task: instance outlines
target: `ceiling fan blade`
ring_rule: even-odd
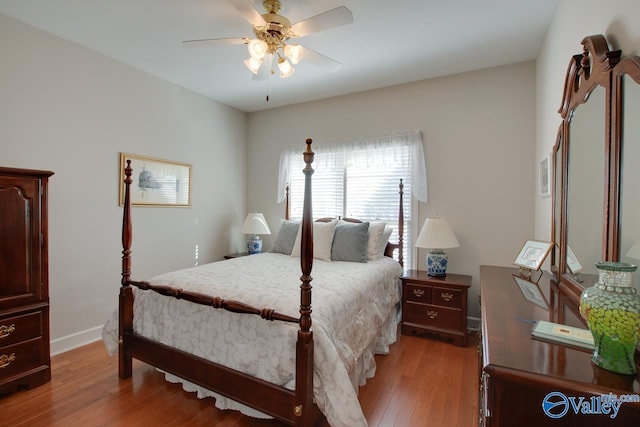
[[[233,38],[217,38],[207,39],[187,40],[182,42],[183,47],[206,47],[210,46],[231,45],[244,44],[248,43],[249,39],[240,37]]]
[[[343,6],[341,6],[330,10],[294,24],[291,28],[296,35],[300,37],[328,29],[348,24],[353,22],[353,16],[351,11]]]
[[[265,25],[265,21],[261,14],[253,5],[249,0],[228,0],[231,5],[250,23],[255,26]]]
[[[331,73],[338,71],[343,64],[335,60],[306,47],[303,47],[304,51],[302,59],[307,61],[313,64],[318,67],[323,69]]]

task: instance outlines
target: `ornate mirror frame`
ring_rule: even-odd
[[[551,261],[551,270],[558,282],[560,292],[558,312],[558,322],[564,322],[566,307],[579,317],[578,310],[581,292],[598,278],[588,274],[584,278],[572,273],[567,262],[569,251],[567,231],[569,227],[568,211],[570,192],[569,172],[571,143],[575,151],[581,141],[571,140],[571,121],[578,106],[589,102],[589,97],[596,88],[604,88],[604,139],[601,144],[604,155],[602,186],[604,195],[601,206],[603,221],[600,260],[619,261],[621,257],[621,228],[620,217],[623,200],[622,181],[623,172],[625,91],[624,84],[640,85],[640,57],[635,56],[621,59],[621,50],[610,50],[606,39],[603,35],[586,36],[582,41],[583,53],[572,56],[566,73],[561,107],[559,111],[562,121],[553,150],[552,192],[552,223],[551,238],[556,244]],[[628,144],[640,144],[630,138]],[[634,192],[638,184],[632,186]]]

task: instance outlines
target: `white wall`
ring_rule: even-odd
[[[606,36],[612,49],[622,49],[623,55],[640,54],[640,27],[637,22],[640,15],[640,3],[636,0],[561,0],[537,61],[536,78],[537,82],[536,105],[536,162],[541,159],[550,152],[553,146],[561,119],[557,112],[561,103],[564,79],[571,56],[582,52],[581,40],[587,35],[602,34]],[[540,239],[549,239],[551,231],[551,198],[542,199],[535,197],[535,236]]]
[[[118,205],[119,151],[192,163],[192,208],[134,208],[133,279],[142,280],[161,272],[194,265],[196,248],[200,263],[219,259],[242,244],[243,237],[239,231],[245,211],[247,119],[245,114],[150,75],[33,28],[0,14],[0,141],[2,166],[52,170],[55,174],[50,181],[50,281],[52,349],[54,353],[100,335],[99,328],[110,316],[117,303],[121,257],[121,209]]]
[[[524,240],[533,237],[533,201],[531,195],[535,188],[533,159],[535,142],[535,63],[529,62],[456,75],[249,114],[248,192],[247,209],[264,212],[274,235],[285,206],[276,204],[276,192],[279,154],[281,147],[299,144],[302,152],[307,136],[318,142],[383,134],[406,130],[420,129],[423,133],[424,150],[427,161],[429,203],[419,205],[419,226],[427,216],[447,216],[462,246],[449,250],[449,272],[472,275],[474,279],[469,299],[471,316],[480,316],[477,304],[479,265],[484,264],[511,265]],[[418,267],[425,270],[425,251],[419,250]],[[273,240],[273,235],[265,237],[265,247]]]

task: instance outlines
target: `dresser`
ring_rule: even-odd
[[[480,426],[516,426],[640,426],[640,403],[623,403],[613,419],[613,412],[596,414],[584,413],[590,411],[606,410],[602,405],[598,406],[597,398],[604,394],[627,395],[640,396],[640,377],[616,374],[599,368],[591,363],[591,351],[575,349],[567,346],[533,339],[530,334],[536,320],[558,321],[558,298],[560,294],[558,283],[545,272],[536,283],[529,283],[531,287],[523,292],[517,282],[518,270],[513,268],[490,266],[480,266],[481,339],[479,348],[480,380]],[[565,322],[570,325],[585,328],[578,318],[565,316]],[[565,408],[567,413],[557,418],[552,418],[543,411],[543,401],[551,415],[560,415]],[[543,299],[532,297],[537,286]],[[574,409],[574,403],[580,408],[577,414]]]
[[[51,376],[50,369],[48,270],[48,234],[47,193],[48,179],[54,172],[0,167],[0,394],[13,392],[22,388],[30,388],[48,382]]]
[[[438,335],[444,338],[452,339],[454,343],[460,346],[467,346],[467,292],[472,280],[470,275],[450,274],[440,277],[429,276],[426,271],[414,270],[406,270],[401,278],[402,284],[402,321],[401,330],[403,334],[428,335]]]

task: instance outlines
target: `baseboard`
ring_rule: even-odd
[[[50,343],[51,347],[50,352],[52,357],[53,356],[60,354],[91,343],[101,339],[102,326],[97,326],[97,327],[78,332],[67,336],[52,340]]]
[[[481,319],[479,318],[468,316],[467,319],[467,330],[472,331],[479,331],[481,326]]]

